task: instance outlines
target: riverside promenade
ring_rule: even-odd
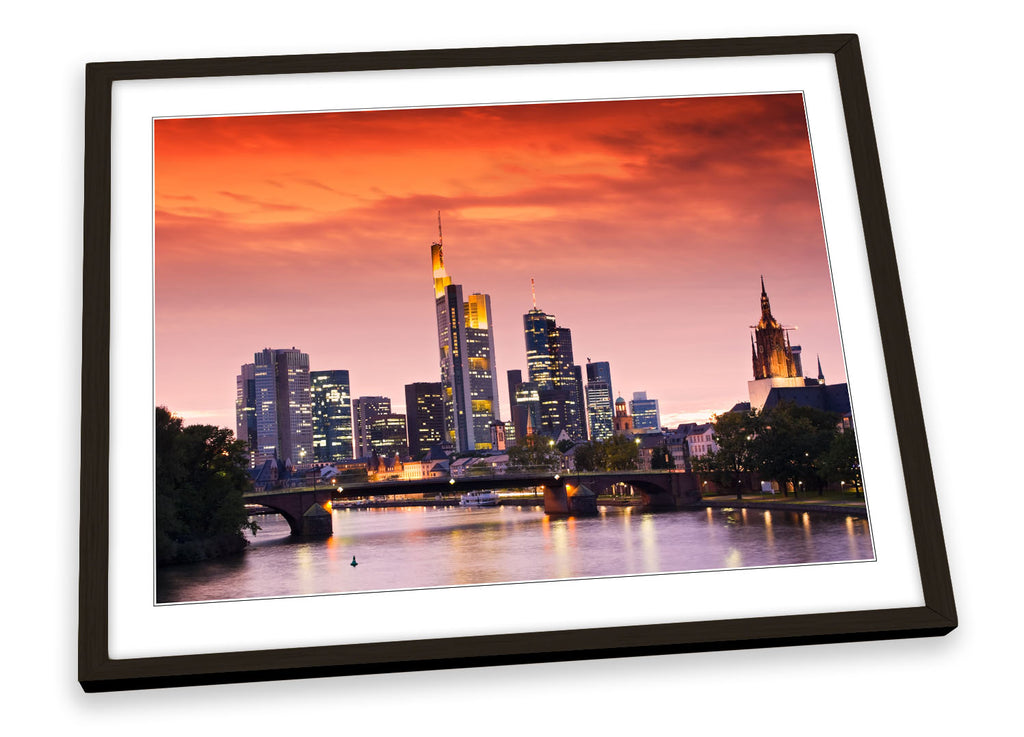
[[[812,492],[809,496],[799,497],[766,494],[762,495],[754,494],[744,495],[742,500],[736,499],[735,495],[722,495],[708,496],[693,505],[694,508],[746,508],[804,512],[824,512],[854,514],[866,516],[867,512],[864,498],[848,494],[843,497],[836,495],[818,496]],[[335,502],[335,508],[379,508],[415,506],[436,507],[460,506],[457,497],[447,496],[442,499],[431,498],[417,499],[362,500],[345,503]],[[543,503],[543,498],[538,496],[502,497],[499,506],[535,506]],[[639,497],[612,497],[600,496],[597,501],[598,506],[640,506]]]
[[[744,495],[742,499],[737,499],[735,495],[704,496],[698,506],[717,508],[742,508],[793,511],[805,511],[828,512],[867,515],[866,503],[863,496],[848,494],[842,496],[834,494],[827,494],[819,496],[813,492],[809,492],[799,497],[776,494],[754,494]]]

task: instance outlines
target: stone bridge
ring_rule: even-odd
[[[469,476],[457,479],[441,478],[406,481],[401,480],[352,484],[337,488],[325,485],[314,489],[287,489],[253,492],[244,495],[245,503],[262,505],[279,513],[287,520],[293,535],[310,536],[328,536],[333,534],[328,502],[335,500],[415,494],[459,494],[475,490],[496,490],[514,488],[536,488],[543,491],[545,512],[554,515],[576,515],[597,514],[597,495],[608,493],[616,485],[631,486],[641,497],[641,508],[652,510],[676,509],[697,504],[702,499],[695,475],[681,471],[632,471],[589,473],[557,473],[547,471],[540,473],[529,473]]]

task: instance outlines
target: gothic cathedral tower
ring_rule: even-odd
[[[798,376],[787,332],[772,315],[769,300],[765,290],[764,281],[762,276],[761,308],[762,314],[759,323],[752,327],[756,333],[752,337],[752,356],[754,380],[776,378],[793,378]]]

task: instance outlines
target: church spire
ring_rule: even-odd
[[[825,384],[825,380],[822,369],[820,359],[820,353],[817,357],[818,371],[818,383],[823,385]]]
[[[771,378],[794,378],[798,376],[787,330],[772,315],[769,301],[762,274],[761,279],[761,303],[762,315],[757,325],[751,327],[755,330],[752,343],[754,376],[755,380]]]
[[[770,302],[766,292],[763,275],[761,277],[761,284],[762,288],[761,297],[762,321],[767,324],[774,322],[774,320],[771,314]]]

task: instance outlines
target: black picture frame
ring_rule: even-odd
[[[856,34],[825,35],[305,55],[93,63],[86,66],[83,347],[78,679],[87,692],[587,659],[938,635],[946,634],[958,625],[872,122],[860,49]],[[835,60],[876,307],[881,318],[879,328],[897,429],[918,567],[925,604],[919,607],[526,633],[127,659],[111,659],[108,648],[108,609],[110,425],[111,224],[112,86],[115,81],[200,77],[543,64],[778,55],[831,54]]]

